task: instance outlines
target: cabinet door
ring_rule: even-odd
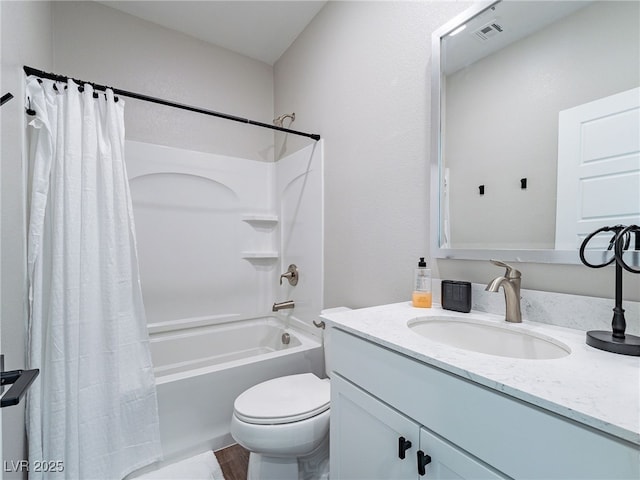
[[[349,480],[353,479],[372,480],[390,480],[417,479],[416,455],[419,441],[419,426],[409,419],[334,373],[331,379],[331,393],[330,474],[332,480]],[[404,460],[399,457],[400,436],[411,443],[411,447],[407,447]]]
[[[502,479],[506,478],[477,460],[451,445],[424,428],[420,429],[420,453],[430,456],[430,462],[424,466],[425,472],[421,478],[425,478],[430,480],[459,479]]]

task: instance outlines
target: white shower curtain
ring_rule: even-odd
[[[40,376],[29,391],[27,402],[27,424],[30,466],[51,462],[49,472],[30,471],[29,478],[120,479],[135,469],[161,459],[156,393],[139,278],[132,208],[124,160],[124,100],[116,102],[110,89],[94,98],[92,86],[86,84],[82,93],[74,82],[58,83],[28,77],[26,95],[37,116],[31,122],[31,196],[28,241],[29,303],[28,342],[28,368],[40,368]]]

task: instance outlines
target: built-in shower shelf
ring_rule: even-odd
[[[253,260],[252,259],[258,260],[275,259],[279,259],[279,253],[275,251],[245,251],[241,253],[243,259]]]
[[[242,216],[242,221],[246,222],[250,224],[266,224],[273,225],[277,224],[279,220],[277,215],[263,214],[247,214]]]
[[[279,252],[275,250],[278,219],[278,215],[260,212],[258,213],[246,213],[242,215],[241,220],[251,226],[251,231],[246,232],[244,248],[247,249],[241,252],[242,258],[254,263],[261,264],[274,261],[279,258]]]

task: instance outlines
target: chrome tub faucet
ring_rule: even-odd
[[[278,303],[274,303],[272,309],[273,312],[276,312],[280,310],[287,309],[293,309],[295,305],[293,300],[289,300],[282,302]]]
[[[518,323],[522,323],[520,300],[521,272],[506,263],[496,260],[490,260],[494,265],[507,268],[505,274],[492,280],[487,286],[485,290],[492,292],[497,292],[502,285],[505,297],[506,311],[505,319],[507,322]]]

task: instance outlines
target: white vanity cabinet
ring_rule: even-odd
[[[363,479],[480,478],[593,479],[640,479],[640,453],[637,445],[624,441],[411,358],[395,351],[333,327],[328,330],[327,354],[331,357],[332,416],[331,427],[331,480]],[[431,457],[424,477],[418,471],[418,450]],[[406,450],[404,460],[399,457],[400,436],[412,444]]]
[[[466,479],[499,479],[504,477],[430,432],[415,422],[336,374],[331,379],[332,396],[331,465],[331,479],[392,480],[418,479],[423,476],[432,480],[457,478]]]

